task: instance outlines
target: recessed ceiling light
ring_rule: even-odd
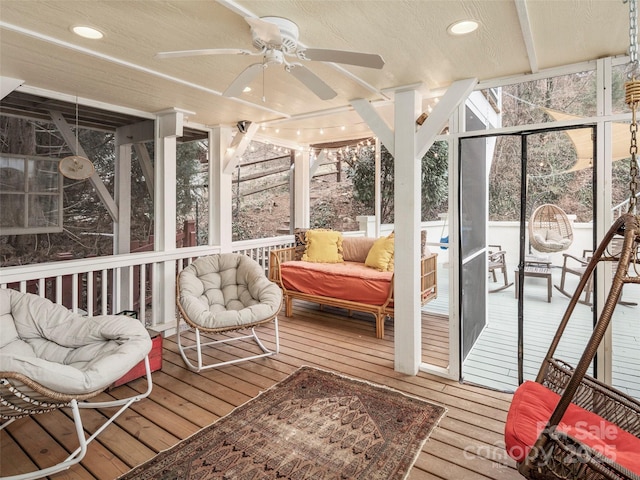
[[[479,25],[477,21],[471,20],[463,20],[454,23],[450,25],[447,29],[448,33],[455,35],[464,35],[472,32],[476,30]]]
[[[245,88],[244,86],[243,93],[247,93],[251,91],[252,90],[251,87],[247,86]]]
[[[99,39],[103,38],[104,34],[100,31],[95,28],[81,25],[71,27],[71,31],[76,34],[82,37],[90,39]]]

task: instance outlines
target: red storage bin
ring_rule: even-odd
[[[162,342],[163,338],[161,334],[155,331],[149,330],[149,333],[152,339],[152,347],[149,353],[149,360],[151,372],[152,372],[162,369]],[[111,388],[114,388],[141,377],[146,376],[144,360],[135,365],[132,369],[111,385]]]

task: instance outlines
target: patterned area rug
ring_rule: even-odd
[[[302,367],[284,380],[214,423],[124,475],[120,480],[167,479],[375,479],[385,480],[405,478],[427,438],[445,413],[445,408],[390,389],[309,367]]]

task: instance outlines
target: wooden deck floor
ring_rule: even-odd
[[[60,479],[113,479],[213,422],[284,378],[302,365],[315,366],[391,387],[445,406],[449,410],[423,449],[410,474],[410,479],[489,479],[504,480],[521,478],[503,449],[503,429],[511,395],[460,384],[422,373],[416,376],[403,375],[393,371],[393,324],[387,321],[384,341],[375,339],[372,319],[358,316],[351,318],[329,311],[320,311],[317,306],[298,302],[294,304],[293,318],[280,317],[281,353],[277,356],[197,374],[186,370],[177,350],[174,337],[164,339],[163,370],[153,373],[154,388],[150,397],[136,404],[113,425],[107,428],[89,447],[87,455],[81,464],[51,478]],[[68,412],[59,411],[16,421],[0,434],[0,476],[26,471],[37,461],[43,466],[58,462],[75,448],[73,428]],[[423,314],[424,331],[441,332],[428,337],[434,358],[446,358],[447,345],[438,341],[439,335],[446,335],[446,318]],[[145,380],[137,380],[102,395],[105,399],[145,390]],[[92,432],[102,416],[101,412],[82,411],[87,431]],[[239,346],[211,351],[217,358],[227,358],[250,345],[238,342]],[[267,337],[272,339],[272,329]]]
[[[487,298],[487,324],[466,360],[463,369],[464,381],[503,391],[514,391],[518,384],[517,355],[517,333],[518,303],[515,297],[515,284],[499,292],[489,294]],[[570,300],[553,287],[551,302],[547,302],[547,282],[540,278],[527,278],[525,282],[524,305],[524,379],[534,379],[551,342],[560,321]],[[619,305],[614,311],[612,344],[613,354],[613,386],[640,400],[640,305]],[[557,352],[557,357],[576,365],[592,332],[593,314],[589,306],[578,304]],[[425,313],[447,315],[449,307],[448,270],[439,265],[438,280],[438,298],[422,308]],[[430,325],[423,332],[423,361],[440,365],[432,352],[433,335],[438,335],[435,348],[441,349],[449,343],[443,335],[442,326]],[[623,295],[625,301],[640,304],[640,285],[627,285]],[[577,285],[577,277],[567,277],[566,289],[572,293]],[[553,285],[560,284],[561,269],[553,267],[552,271]],[[508,269],[509,277],[513,283],[514,267]],[[500,284],[489,284],[493,289]]]

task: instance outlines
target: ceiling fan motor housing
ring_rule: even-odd
[[[295,53],[298,45],[299,31],[298,26],[293,22],[287,19],[280,17],[261,17],[261,20],[271,23],[277,26],[280,31],[282,39],[282,43],[279,45],[271,45],[267,43],[252,30],[253,46],[260,50],[264,48],[270,49],[277,46],[281,49],[283,53],[291,55]]]

